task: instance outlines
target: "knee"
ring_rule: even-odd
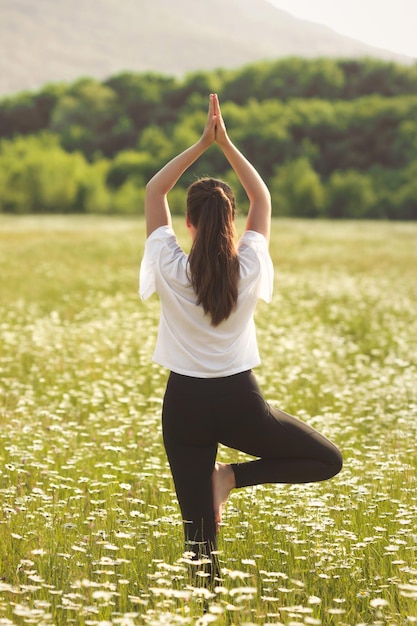
[[[342,471],[343,463],[343,457],[341,452],[335,445],[332,451],[331,457],[329,460],[328,466],[329,470],[329,474],[328,478],[332,478]]]

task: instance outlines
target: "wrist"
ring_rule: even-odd
[[[214,141],[214,140],[209,137],[205,137],[203,136],[197,141],[197,145],[202,151],[203,152],[211,146]]]
[[[221,149],[224,150],[228,148],[233,146],[233,143],[230,139],[228,135],[223,135],[225,136],[216,139],[216,141]]]

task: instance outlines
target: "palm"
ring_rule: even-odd
[[[216,127],[215,134],[216,142],[226,137],[227,131],[226,133],[226,128],[222,116],[218,99],[217,94],[215,94],[213,98],[214,113],[216,120]]]

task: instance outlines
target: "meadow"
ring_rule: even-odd
[[[274,220],[270,251],[275,265],[275,290],[272,304],[259,303],[256,315],[262,364],[255,372],[268,401],[316,426],[342,449],[345,461],[343,471],[330,482],[302,485],[267,485],[234,491],[227,506],[218,549],[223,574],[214,591],[188,578],[188,555],[183,553],[181,521],[161,438],[160,413],[167,372],[151,362],[159,314],[158,298],[142,303],[137,292],[138,270],[144,242],[144,223],[141,218],[1,216],[0,221],[0,626],[24,625],[137,626],[187,625],[398,626],[417,624],[417,223]],[[219,459],[227,462],[245,456],[221,447]],[[188,245],[182,220],[174,222],[181,242]]]

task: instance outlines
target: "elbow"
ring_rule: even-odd
[[[149,201],[152,200],[152,201],[159,200],[165,196],[164,192],[157,183],[157,182],[151,179],[145,184],[145,199]]]
[[[155,184],[154,186],[153,178],[152,178],[146,183],[145,187],[145,191],[148,193],[151,192],[154,188]]]
[[[159,199],[163,198],[167,195],[168,191],[161,183],[153,177],[147,182],[145,186],[145,191],[146,197],[151,198],[155,198]]]

